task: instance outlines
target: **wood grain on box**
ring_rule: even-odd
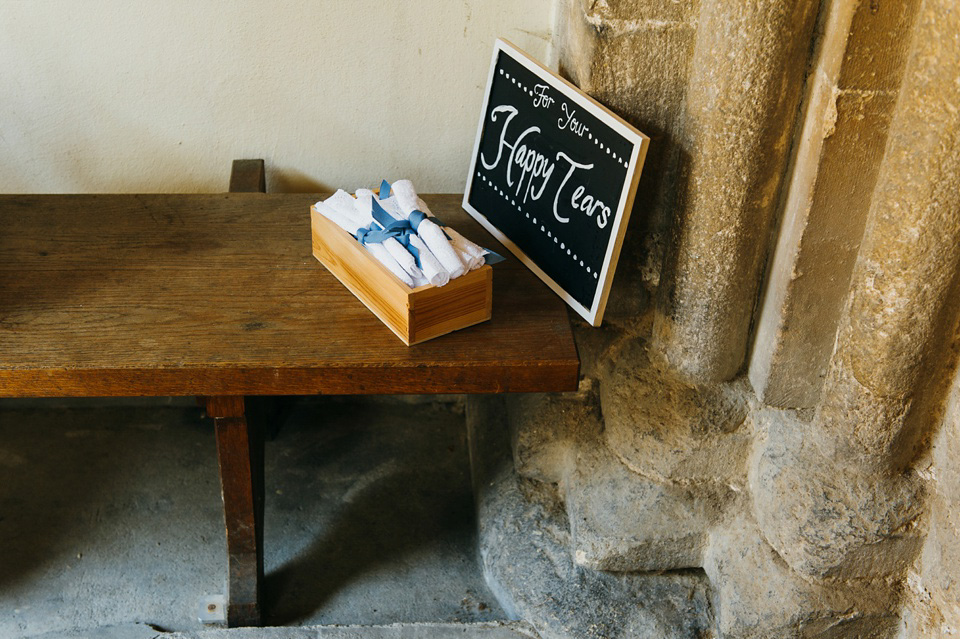
[[[311,207],[312,244],[314,256],[346,287],[407,345],[413,345],[490,319],[492,312],[492,268],[487,265],[453,280],[443,287],[427,285],[412,289],[391,273],[349,234]]]

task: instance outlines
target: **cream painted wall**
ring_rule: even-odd
[[[83,0],[0,0],[0,192],[184,192],[225,190],[232,158],[261,157],[268,162],[269,190],[284,191],[371,185],[383,178],[411,177],[422,191],[460,191],[464,185],[494,39],[500,35],[549,63],[554,0]]]

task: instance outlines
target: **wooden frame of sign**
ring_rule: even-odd
[[[596,327],[601,323],[650,139],[580,90],[504,40],[496,41],[462,206],[585,319]]]

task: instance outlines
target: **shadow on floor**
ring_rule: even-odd
[[[463,420],[446,406],[362,405],[332,402],[302,409],[288,421],[275,444],[267,449],[267,540],[272,539],[289,525],[289,513],[296,510],[317,534],[312,541],[288,557],[267,557],[266,610],[271,624],[320,623],[361,623],[374,617],[382,622],[441,620],[446,621],[485,621],[504,617],[486,590],[475,560],[474,516]],[[312,496],[314,516],[302,516],[306,493]],[[392,574],[391,584],[377,576]]]
[[[105,626],[140,624],[168,630],[198,631],[197,608],[201,597],[223,592],[226,568],[222,510],[212,424],[191,403],[172,405],[0,401],[0,637],[70,637]],[[464,419],[451,405],[319,398],[297,401],[279,434],[266,444],[265,583],[267,622],[275,624],[372,624],[500,620],[504,615],[486,588],[477,563]]]
[[[222,588],[221,564],[224,547],[213,442],[210,426],[202,424],[198,410],[179,407],[92,405],[68,406],[57,402],[2,403],[0,410],[0,637],[16,637],[132,621],[152,622],[161,627],[183,627],[195,618],[197,596]]]

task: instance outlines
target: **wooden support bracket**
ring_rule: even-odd
[[[228,627],[261,625],[261,589],[263,581],[263,513],[264,506],[263,441],[258,420],[247,420],[244,397],[215,396],[211,397],[198,397],[198,403],[206,409],[207,416],[214,419],[226,534],[228,569],[225,618]],[[230,192],[266,192],[264,160],[233,160],[229,188]]]
[[[248,421],[245,415],[243,397],[207,397],[206,403],[207,414],[214,419],[224,511],[227,547],[228,569],[226,600],[226,621],[228,627],[243,626],[259,626],[261,622],[261,587],[263,580],[263,509],[264,505],[263,470],[263,442],[258,424]]]
[[[229,192],[234,193],[266,193],[265,167],[264,160],[260,159],[238,159],[233,161],[229,187]]]

